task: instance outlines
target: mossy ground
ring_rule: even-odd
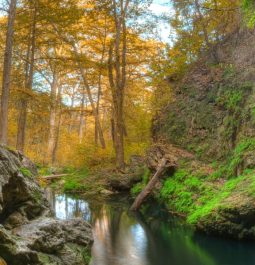
[[[215,162],[208,166],[197,161],[181,161],[178,169],[173,175],[166,178],[162,183],[160,190],[155,191],[154,196],[160,203],[164,203],[170,211],[186,216],[187,223],[196,224],[201,220],[207,217],[212,213],[224,208],[234,208],[235,204],[240,205],[245,198],[255,198],[255,168],[242,168],[242,172],[237,176],[237,168],[243,165],[246,154],[255,149],[255,139],[245,138],[240,141],[227,160],[221,163]],[[133,195],[137,194],[145,185],[148,181],[147,175],[145,175],[142,182],[138,183],[132,190]]]

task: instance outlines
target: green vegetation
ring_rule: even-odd
[[[195,224],[201,219],[205,217],[210,214],[213,210],[217,208],[221,202],[231,194],[231,193],[236,187],[243,179],[244,177],[242,176],[237,177],[239,178],[232,179],[227,181],[220,190],[215,193],[211,193],[210,196],[206,195],[206,201],[203,196],[197,201],[203,204],[199,205],[196,205],[195,210],[195,211],[190,214],[189,214],[187,219],[189,223],[194,224]]]
[[[216,179],[222,177],[226,178],[230,178],[237,175],[237,168],[242,164],[244,156],[249,152],[255,150],[255,139],[251,138],[244,138],[236,147],[230,156],[230,157],[225,163],[225,164],[220,165],[218,168],[211,176],[212,179]]]
[[[131,190],[131,195],[134,197],[140,193],[144,188],[147,184],[149,180],[151,172],[150,171],[147,167],[144,170],[142,178],[142,181],[133,186],[133,188]]]
[[[166,204],[168,208],[179,213],[184,213],[187,217],[187,221],[191,224],[197,224],[201,219],[205,218],[214,211],[216,211],[221,208],[225,207],[223,202],[233,194],[237,190],[247,196],[255,196],[255,175],[254,168],[250,168],[242,169],[242,174],[238,177],[236,176],[237,168],[242,165],[245,155],[255,149],[255,139],[249,138],[244,138],[236,147],[229,158],[224,165],[217,167],[217,162],[213,163],[214,172],[210,174],[203,174],[197,170],[191,169],[188,163],[182,165],[182,168],[177,171],[174,175],[170,177],[164,182],[157,199]]]
[[[65,181],[64,186],[63,188],[65,192],[80,191],[84,191],[86,190],[86,186],[83,184],[84,178],[85,180],[89,173],[89,172],[87,168],[83,168],[78,170],[73,169],[75,168],[66,167],[65,169],[64,167],[63,173],[65,173],[69,175],[64,178]]]
[[[187,214],[194,210],[195,204],[194,206],[194,201],[197,195],[198,195],[204,191],[205,187],[203,184],[202,179],[200,179],[201,174],[195,175],[191,175],[189,171],[182,169],[184,170],[179,170],[171,177],[167,179],[164,183],[162,188],[160,192],[159,200],[166,202],[169,207],[178,212]]]
[[[88,248],[84,248],[82,251],[82,257],[85,264],[90,264],[91,258],[91,254],[89,249]]]
[[[187,221],[191,224],[196,224],[200,220],[210,214],[212,211],[217,209],[225,199],[229,197],[239,184],[243,182],[249,182],[249,184],[243,185],[243,189],[242,192],[248,193],[253,197],[255,193],[255,178],[254,171],[246,171],[244,175],[224,181],[222,180],[224,184],[219,186],[218,182],[213,183],[210,175],[206,176],[200,175],[202,174],[192,175],[186,170],[178,170],[173,176],[168,178],[164,183],[159,195],[158,200],[165,203],[168,207],[170,209],[177,212],[185,214],[187,217]]]
[[[22,167],[19,169],[20,173],[22,173],[23,176],[31,178],[32,176],[33,178],[33,175],[31,171],[27,168],[26,167]]]
[[[255,24],[255,12],[254,1],[252,0],[243,0],[243,10],[244,10],[247,23],[247,25],[251,28],[253,28]]]

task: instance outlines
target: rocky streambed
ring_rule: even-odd
[[[34,179],[37,173],[36,168],[32,162],[20,153],[8,149],[4,147],[0,147],[0,255],[8,264],[15,265],[78,265],[87,265],[89,261],[90,249],[93,241],[92,234],[92,230],[90,224],[81,219],[74,219],[63,221],[55,219],[49,204],[43,192]]]

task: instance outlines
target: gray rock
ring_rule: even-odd
[[[17,265],[84,265],[88,264],[88,259],[92,242],[93,242],[91,226],[85,221],[78,219],[63,221],[54,219],[48,202],[43,192],[35,179],[37,172],[35,165],[27,158],[20,153],[0,146],[0,250],[1,256],[8,264]]]

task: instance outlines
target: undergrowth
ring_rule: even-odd
[[[148,184],[151,172],[150,171],[148,168],[145,168],[144,171],[142,178],[142,181],[134,185],[132,189],[131,190],[131,195],[134,197],[140,193],[145,187]]]
[[[186,215],[188,223],[193,224],[197,223],[198,221],[207,216],[213,211],[217,209],[225,199],[229,197],[238,186],[238,192],[243,192],[249,196],[255,196],[255,173],[254,168],[250,168],[242,169],[242,174],[236,177],[237,169],[240,165],[242,165],[245,154],[255,149],[255,139],[243,139],[236,147],[224,165],[217,167],[217,162],[213,165],[215,169],[213,173],[206,175],[191,169],[187,165],[178,170],[173,176],[169,176],[164,182],[157,199],[167,205],[169,209]]]
[[[68,174],[64,179],[65,181],[64,186],[63,188],[65,192],[80,191],[84,191],[86,190],[86,186],[83,183],[84,179],[88,176],[89,172],[87,168],[77,169],[79,170],[72,168],[66,168],[62,171],[67,174]]]

